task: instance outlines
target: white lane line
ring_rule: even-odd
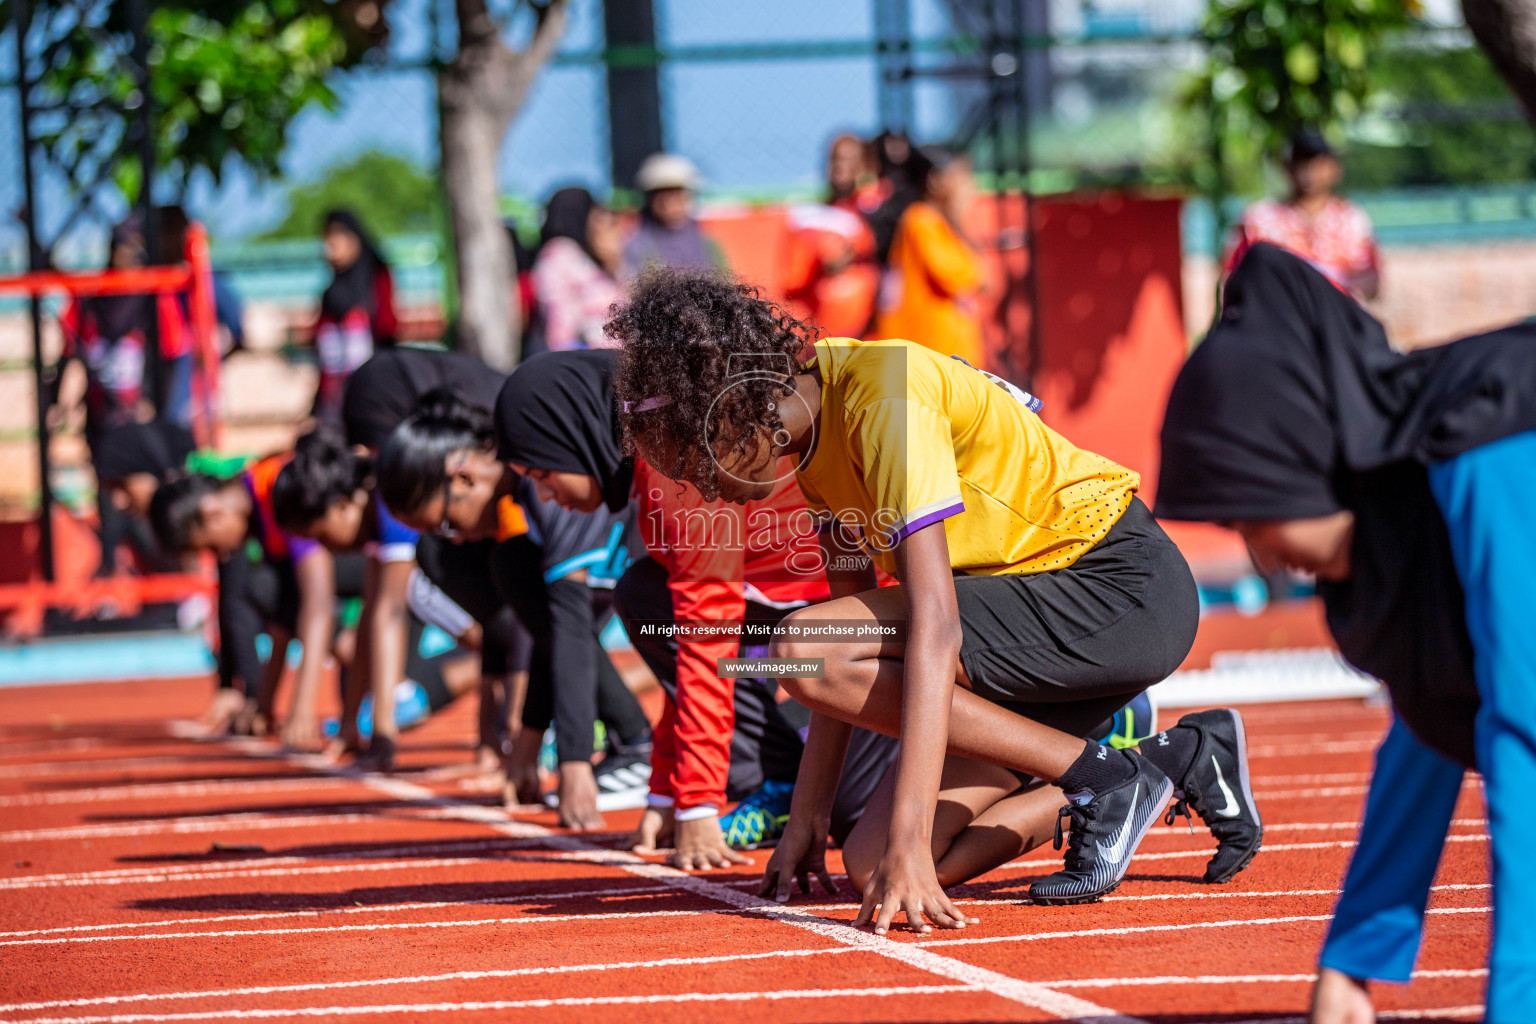
[[[850,928],[847,924],[813,917],[760,898],[665,865],[646,862],[632,853],[596,848],[584,840],[513,820],[504,815],[500,824],[487,819],[484,806],[468,806],[450,798],[442,798],[421,787],[381,775],[358,776],[367,786],[401,799],[447,808],[459,807],[496,831],[540,829],[550,845],[597,862],[612,865],[630,874],[700,895],[740,910],[759,910],[776,920],[830,939],[842,945],[872,951],[891,959],[965,985],[973,985],[1002,998],[1070,1020],[1097,1018],[1099,1024],[1145,1024],[1137,1018],[1120,1014],[1070,994],[1058,992],[880,936]],[[324,773],[344,774],[317,759],[297,759]]]
[[[0,796],[0,806],[25,806],[146,800],[173,797],[191,797],[282,793],[303,790],[333,788],[350,784],[350,780],[323,777],[297,776],[297,777],[244,782],[236,780],[178,783],[154,783],[70,790],[57,790]]]
[[[710,993],[663,993],[651,995],[578,997],[421,1004],[395,1004],[267,1009],[247,1009],[165,1014],[116,1014],[107,1016],[31,1018],[1,1024],[152,1024],[158,1022],[215,1019],[270,1019],[292,1017],[331,1017],[394,1014],[414,1014],[618,1005],[642,1005],[676,1003],[742,1002],[955,994],[986,991],[979,985],[959,984],[954,985],[890,986],[885,987]]]
[[[23,876],[0,880],[0,890],[67,886],[112,885],[134,883],[191,881],[245,877],[267,877],[303,874],[310,871],[327,874],[340,873],[350,870],[366,871],[393,870],[399,866],[449,868],[478,863],[493,863],[506,858],[494,857],[462,857],[449,860],[438,859],[377,864],[365,862],[401,856],[458,853],[511,853],[532,843],[542,842],[539,836],[519,836],[510,838],[410,845],[402,847],[293,856],[261,857],[230,861],[229,868],[216,867],[210,863]],[[360,860],[366,863],[344,866],[330,866],[327,861]]]
[[[1276,775],[1263,774],[1263,782],[1270,785],[1303,786],[1336,785],[1356,783],[1368,783],[1371,777],[1371,772],[1346,772],[1342,773]]]
[[[1160,894],[1133,896],[1106,896],[1101,902],[1236,898],[1248,899],[1271,898],[1289,898],[1339,895],[1340,889],[1318,889],[1271,892],[1243,892],[1239,891],[1202,893]],[[990,906],[1030,906],[1034,902],[1027,898],[1001,898],[982,896],[951,898],[956,905],[972,905],[984,908]],[[805,913],[821,915],[840,911],[846,913],[856,909],[857,903],[851,901],[818,905],[796,904],[795,909]],[[1433,886],[1432,890],[1464,890],[1491,889],[1491,884],[1449,884],[1442,886]],[[1430,910],[1436,913],[1473,913],[1492,912],[1490,906],[1471,908],[1447,908]],[[1005,936],[995,941],[1008,941]],[[950,892],[965,888],[957,887]],[[1165,925],[1161,927],[1182,927]]]
[[[0,941],[0,947],[38,945],[65,945],[111,942],[145,942],[180,939],[233,938],[256,936],[322,934],[408,930],[436,930],[511,925],[544,924],[620,919],[679,917],[732,913],[722,909],[701,910],[665,910],[616,912],[597,914],[581,914],[396,922],[382,922],[362,924],[337,924],[315,927],[241,929],[180,932],[157,932],[122,935],[92,935],[21,939]]]
[[[1300,734],[1279,734],[1261,733],[1253,737],[1267,745],[1289,749],[1307,746],[1327,745],[1341,743],[1362,743],[1379,744],[1385,735],[1385,728],[1367,730],[1361,729],[1333,734],[1326,740],[1318,740],[1316,732]]]
[[[1104,897],[1100,902],[1155,902],[1177,900],[1293,898],[1320,896],[1335,896],[1341,894],[1341,889],[1305,889],[1281,891],[1230,891],[1163,893],[1136,895],[1117,895]],[[952,902],[981,905],[1031,905],[1032,901],[1027,898],[998,898],[993,896],[958,897]],[[1431,887],[1432,892],[1488,890],[1493,887],[1488,883],[1448,883]],[[959,886],[949,891],[965,891],[970,886]]]
[[[1254,793],[1255,800],[1263,801],[1330,798],[1365,795],[1368,791],[1368,784],[1355,786],[1335,786],[1281,790],[1259,790]],[[1463,789],[1482,790],[1482,780],[1475,776],[1467,776],[1462,785]]]
[[[326,864],[306,864],[302,866],[189,873],[101,878],[75,882],[52,882],[39,885],[0,885],[0,889],[46,888],[91,885],[144,885],[155,883],[197,882],[241,878],[286,877],[316,875],[331,875],[405,870],[414,871],[461,868],[467,865],[505,863],[505,858],[474,858],[470,859],[418,859],[342,865]]]
[[[1358,821],[1321,823],[1297,823],[1265,824],[1264,829],[1266,834],[1282,832],[1329,831],[1357,831],[1361,825]],[[1158,827],[1148,830],[1147,835],[1187,835],[1190,831],[1190,827],[1182,822],[1171,827]],[[1486,824],[1483,818],[1475,819],[1454,819],[1450,825],[1469,828],[1481,828]]]
[[[651,885],[615,888],[537,893],[467,900],[426,901],[288,911],[281,911],[167,919],[156,921],[65,926],[53,928],[0,932],[0,939],[47,935],[62,935],[101,931],[133,930],[164,927],[177,927],[234,921],[312,918],[335,914],[395,913],[423,909],[477,905],[517,905],[541,903],[549,901],[648,895],[673,895],[668,888]]]
[[[318,813],[273,817],[267,812],[245,812],[217,815],[196,815],[171,818],[150,819],[132,822],[0,832],[0,842],[43,841],[70,839],[233,831],[301,828],[310,826],[364,822],[412,822],[440,820],[477,820],[458,813],[447,814],[435,806],[419,810],[413,807],[401,807],[399,813],[381,813],[379,809],[364,805],[342,804],[320,808],[327,811],[347,813]],[[493,816],[486,820],[497,821],[495,810],[481,806],[480,811]]]
[[[1237,927],[1331,921],[1331,914],[1244,919],[1232,919],[1204,922],[1181,922],[1175,925],[1166,924],[1131,926],[1040,932],[1026,934],[955,939],[925,940],[914,944],[926,948],[1018,942],[1030,942],[1054,939],[1137,934],[1153,932],[1186,931],[1194,929],[1219,929]],[[1431,908],[1427,914],[1491,914],[1490,907]]]
[[[1415,1010],[1377,1011],[1376,1020],[1446,1020],[1470,1017],[1481,1019],[1485,1012],[1485,1007],[1480,1004],[1474,1005]],[[1245,1021],[1232,1021],[1210,1022],[1210,1024],[1309,1024],[1310,1018],[1305,1016],[1293,1016],[1291,1017],[1268,1018]]]
[[[44,753],[100,749],[106,745],[101,739],[87,738],[74,738],[20,742],[10,742],[0,741],[0,756],[5,758],[27,756]]]
[[[1369,740],[1347,740],[1319,741],[1289,744],[1268,744],[1250,747],[1248,751],[1250,758],[1274,759],[1321,755],[1369,753],[1375,751],[1381,742],[1380,737]]]
[[[1304,843],[1276,844],[1264,844],[1259,852],[1260,856],[1273,853],[1311,850],[1352,848],[1357,845],[1356,840],[1340,840]],[[1193,858],[1208,858],[1215,850],[1215,846],[1196,850],[1168,851],[1135,854],[1133,864],[1151,861]],[[1035,857],[1011,862],[996,870],[1045,866],[1052,863],[1054,858]],[[1487,833],[1453,834],[1446,837],[1446,843],[1475,842],[1487,842]]]
[[[848,946],[816,949],[793,949],[753,953],[632,961],[494,970],[462,971],[441,974],[294,984],[254,986],[227,989],[135,994],[0,1005],[0,1012],[11,1012],[169,1000],[221,998],[240,996],[340,990],[398,985],[410,985],[627,969],[648,969],[738,962],[743,961],[833,955],[858,952]]]
[[[1272,726],[1278,723],[1296,724],[1306,722],[1327,721],[1332,727],[1342,723],[1363,726],[1379,724],[1385,727],[1389,713],[1386,706],[1366,703],[1360,698],[1336,698],[1296,705],[1283,703],[1272,703],[1243,708],[1250,734],[1258,727]]]
[[[1103,902],[1132,901],[1150,901],[1237,898],[1279,898],[1305,896],[1338,895],[1341,889],[1311,889],[1305,890],[1246,892],[1236,891],[1173,893],[1138,895],[1120,895],[1104,897]],[[1491,883],[1448,883],[1431,887],[1431,891],[1468,891],[1492,889]]]
[[[322,814],[275,817],[260,812],[181,819],[165,819],[128,825],[97,825],[0,832],[0,842],[58,841],[75,839],[190,834],[213,832],[240,832],[258,830],[293,829],[365,822],[396,821],[410,821],[410,818],[388,818],[374,813]]]
[[[111,759],[43,762],[0,766],[0,778],[22,778],[111,772],[115,773],[146,768],[157,768],[174,766],[193,769],[210,762],[239,760],[227,755],[214,754],[205,756],[148,756]]]
[[[1089,979],[1067,979],[1040,983],[1055,988],[1102,988],[1148,986],[1229,984],[1252,983],[1312,983],[1318,978],[1315,973],[1299,974],[1167,976]],[[1415,979],[1466,979],[1487,977],[1487,968],[1474,969],[1451,969],[1416,971],[1411,976]]]

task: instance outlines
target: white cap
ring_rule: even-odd
[[[701,178],[695,165],[684,156],[660,152],[647,157],[637,171],[635,182],[637,188],[644,193],[665,189],[678,188],[695,190],[701,185]]]

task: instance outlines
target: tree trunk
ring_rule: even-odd
[[[1467,25],[1496,68],[1506,80],[1521,103],[1529,120],[1536,124],[1536,3],[1531,0],[1463,0],[1462,7]]]
[[[441,167],[447,194],[456,261],[458,314],[454,329],[455,348],[478,356],[499,369],[508,370],[517,363],[521,318],[513,282],[512,251],[500,218],[495,166],[504,127],[474,102],[472,86],[450,84],[446,72],[439,84]]]
[[[496,168],[501,143],[537,72],[553,52],[566,23],[565,0],[553,0],[538,10],[537,24],[526,48],[516,52],[502,40],[499,27],[483,0],[456,0],[460,47],[452,62],[439,73],[440,152],[455,247],[458,285],[458,318],[455,328],[455,346],[506,372],[517,365],[522,316],[517,300],[512,249],[500,215]]]

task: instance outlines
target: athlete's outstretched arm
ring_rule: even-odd
[[[790,820],[767,865],[760,895],[784,902],[789,898],[792,878],[798,877],[803,894],[810,895],[809,878],[814,874],[830,895],[838,892],[826,870],[824,860],[833,804],[853,727],[842,721],[813,710],[791,805]],[[872,561],[863,553],[856,538],[834,522],[819,535],[822,560],[828,581],[831,602],[876,588],[878,581]]]
[[[856,926],[874,921],[876,934],[885,934],[896,913],[905,912],[910,925],[920,933],[931,930],[927,920],[946,927],[963,927],[969,920],[949,901],[938,881],[931,847],[934,817],[948,739],[949,721],[961,645],[962,632],[946,536],[942,521],[917,530],[899,542],[895,550],[896,567],[905,599],[907,620],[901,708],[901,746],[896,769],[895,798],[885,853],[866,887]]]
[[[334,564],[331,554],[323,548],[317,548],[305,556],[294,566],[300,597],[296,633],[302,647],[301,663],[296,673],[293,700],[282,734],[285,745],[300,750],[318,749],[320,736],[315,707],[324,665],[330,654],[335,606]]]

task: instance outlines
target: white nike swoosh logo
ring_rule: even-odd
[[[1225,806],[1214,811],[1219,816],[1230,818],[1238,816],[1241,810],[1232,791],[1225,780],[1216,757],[1212,755],[1212,761],[1216,771],[1218,786],[1227,801]]]
[[[1139,801],[1139,783],[1133,791],[1133,800],[1125,820],[1113,841],[1101,850],[1103,859],[1113,864],[1117,864],[1122,860],[1128,849],[1133,830],[1136,809]]]

